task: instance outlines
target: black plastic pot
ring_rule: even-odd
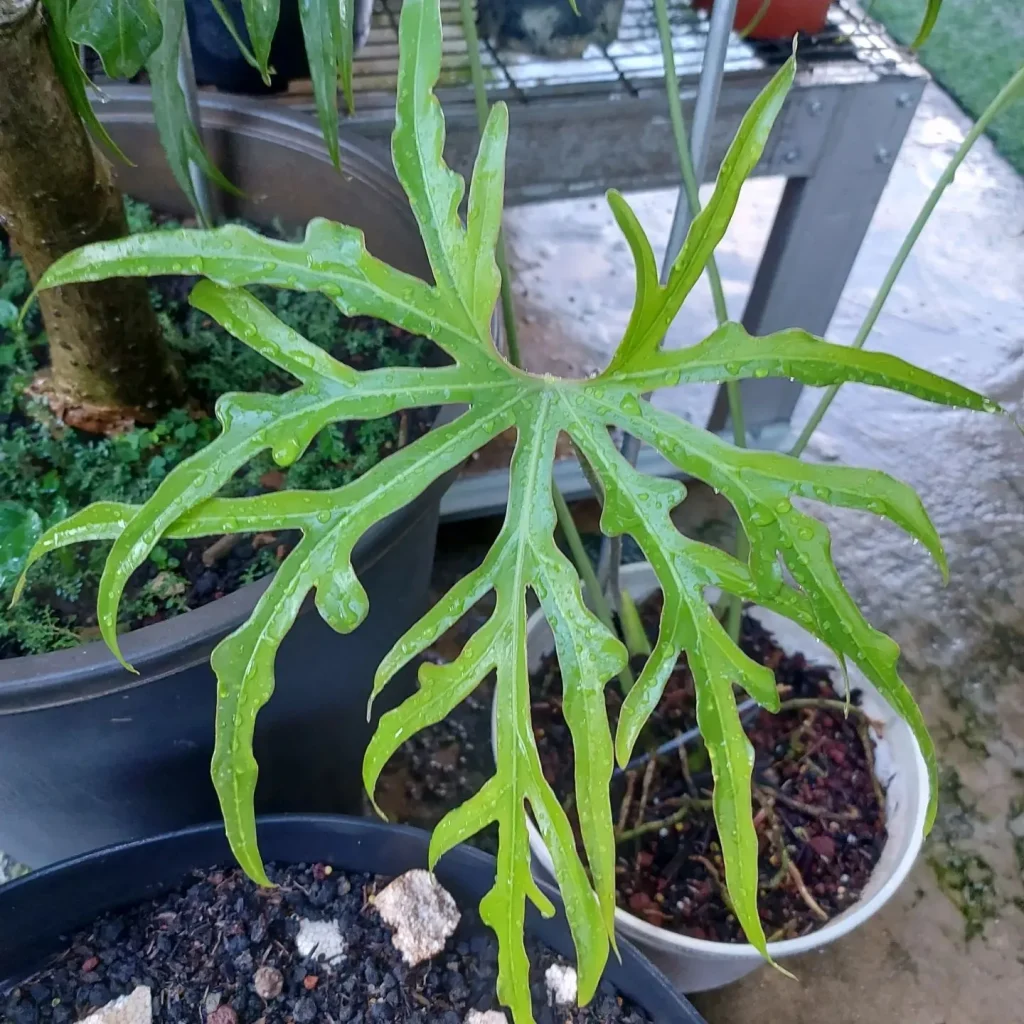
[[[588,45],[608,46],[617,40],[623,9],[623,0],[577,0],[576,9],[564,0],[478,0],[478,23],[481,34],[499,48],[510,47],[552,58],[572,58],[581,56]]]
[[[175,887],[191,870],[231,862],[231,856],[220,825],[208,825],[92,853],[46,869],[0,887],[0,989],[16,984],[43,965],[47,957],[64,948],[62,938],[85,926],[101,914],[154,897]],[[265,818],[258,823],[261,851],[267,862],[326,862],[345,870],[395,875],[426,865],[429,836],[423,831],[364,819],[307,815]],[[642,1007],[657,1024],[703,1024],[701,1016],[633,946],[619,939],[620,962],[610,957],[605,978],[623,995]],[[436,868],[439,879],[462,907],[475,906],[493,883],[496,860],[483,852],[462,845],[444,857]],[[565,957],[573,960],[573,947],[556,890],[538,883],[558,909],[556,917],[545,921],[531,905],[527,915],[527,930]]]
[[[215,681],[207,660],[215,643],[246,619],[268,582],[260,581],[203,608],[125,635],[122,649],[141,674],[126,673],[99,642],[45,655],[0,661],[0,850],[33,867],[106,845],[215,819],[219,813],[208,771],[213,741]],[[355,552],[354,565],[370,599],[370,616],[356,632],[344,637],[330,630],[308,601],[277,656],[277,691],[256,720],[255,753],[261,767],[256,802],[261,812],[360,810],[359,765],[370,731],[364,711],[374,671],[381,657],[425,609],[440,498],[449,480],[441,480],[411,505],[370,530]],[[429,278],[429,269],[413,218],[385,157],[366,144],[342,140],[343,175],[332,168],[315,124],[229,97],[203,102],[202,115],[210,148],[222,168],[247,194],[227,204],[227,214],[266,223],[277,217],[287,229],[320,214],[363,228],[371,251],[402,269]],[[147,89],[113,88],[99,116],[136,166],[116,168],[123,190],[164,210],[186,216],[189,209],[170,175],[152,120]],[[392,703],[412,682],[407,674],[386,696]]]

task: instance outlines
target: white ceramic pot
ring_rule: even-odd
[[[805,937],[768,944],[771,955],[776,961],[815,950],[837,940],[871,917],[891,898],[909,871],[921,847],[928,797],[928,782],[925,764],[917,743],[910,730],[868,680],[851,665],[849,674],[853,687],[862,691],[862,705],[872,719],[883,724],[879,735],[874,732],[876,773],[887,786],[887,843],[860,899],[822,928]],[[751,945],[722,943],[691,938],[652,925],[621,909],[616,909],[616,923],[622,934],[639,948],[684,992],[691,993],[725,986],[765,964]],[[834,656],[823,644],[791,621],[759,607],[751,612],[775,637],[784,650],[804,653],[810,662],[838,667]],[[543,615],[539,611],[529,619],[527,637],[530,671],[537,669],[543,657],[553,649],[553,636]],[[621,583],[638,601],[658,588],[657,578],[647,562],[622,567]],[[545,880],[553,878],[552,863],[537,830],[529,823],[531,847]],[[841,675],[837,670],[836,679],[841,687]]]

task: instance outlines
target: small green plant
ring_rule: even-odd
[[[500,286],[494,253],[501,221],[508,114],[501,103],[490,112],[472,176],[465,222],[459,217],[465,182],[443,163],[444,120],[433,90],[440,72],[441,22],[438,0],[404,0],[400,24],[400,68],[392,158],[421,230],[436,284],[427,284],[373,258],[355,229],[318,218],[298,243],[270,240],[242,227],[151,233],[86,247],[55,262],[40,282],[41,289],[120,275],[199,274],[190,302],[300,383],[285,394],[226,393],[216,407],[223,432],[203,450],[174,468],[144,505],[99,502],[43,533],[28,561],[68,544],[99,539],[113,541],[101,583],[97,617],[104,640],[120,659],[116,614],[128,578],[164,538],[285,529],[302,531],[250,618],[213,651],[218,703],[212,771],[232,848],[251,877],[267,882],[257,844],[253,801],[258,769],[251,750],[255,717],[272,694],[277,649],[310,591],[323,618],[342,633],[355,629],[367,614],[367,598],[351,566],[352,549],[369,527],[403,505],[509,427],[517,431],[505,524],[481,566],[457,583],[386,655],[376,674],[371,701],[397,673],[493,589],[495,610],[450,665],[422,664],[419,691],[383,717],[365,755],[363,777],[370,794],[386,761],[414,732],[441,720],[493,670],[497,675],[496,773],[478,793],[438,824],[431,843],[431,861],[492,822],[499,826],[498,872],[480,912],[500,938],[498,994],[519,1024],[532,1020],[523,931],[527,900],[549,914],[553,908],[530,877],[527,807],[551,854],[577,951],[581,1001],[592,997],[614,940],[614,838],[608,789],[614,759],[625,765],[681,651],[686,650],[697,688],[697,714],[714,774],[714,811],[723,848],[730,901],[750,943],[768,955],[757,911],[757,842],[751,819],[752,752],[737,712],[735,685],[772,711],[779,701],[773,673],[745,657],[713,612],[705,592],[714,587],[787,615],[861,669],[911,725],[933,777],[929,823],[935,815],[935,756],[922,716],[897,672],[898,647],[864,619],[831,561],[829,530],[793,502],[800,499],[860,509],[888,518],[924,544],[945,572],[941,542],[914,491],[879,471],[804,463],[783,454],[743,450],[652,405],[643,395],[676,384],[784,375],[818,387],[856,380],[966,409],[1001,412],[988,398],[893,357],[835,345],[796,329],[757,339],[730,322],[691,348],[664,352],[660,342],[725,232],[744,181],[755,165],[795,76],[790,59],[752,104],[724,161],[712,199],[695,220],[664,286],[660,284],[651,246],[627,201],[615,191],[607,196],[636,263],[636,296],[630,321],[608,367],[594,379],[572,380],[530,374],[508,363],[494,347],[489,327]],[[632,535],[657,573],[665,605],[655,646],[624,704],[614,740],[606,717],[603,688],[626,664],[627,649],[584,603],[577,571],[556,545],[552,465],[557,437],[569,435],[600,489],[605,533]],[[280,465],[292,464],[327,424],[380,417],[399,409],[452,404],[469,408],[342,487],[231,498],[220,493],[238,470],[267,450]],[[278,318],[245,287],[256,284],[323,293],[346,314],[379,317],[436,342],[454,362],[437,368],[388,367],[360,372],[332,358]],[[565,686],[564,706],[575,749],[576,799],[587,865],[580,858],[567,816],[543,776],[531,726],[526,644],[527,596],[532,589],[550,623]],[[645,476],[627,464],[611,438],[615,426],[658,448],[681,471],[708,482],[732,501],[750,545],[746,561],[679,534],[669,515],[686,493],[680,483]]]

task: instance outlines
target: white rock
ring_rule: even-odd
[[[152,1024],[152,999],[150,987],[140,985],[128,995],[110,1002],[84,1019],[80,1024]]]
[[[396,878],[383,890],[374,897],[373,902],[385,923],[395,929],[391,940],[409,966],[414,966],[440,952],[444,947],[446,939],[455,931],[461,916],[453,898],[440,884],[431,872],[415,868]]]
[[[578,983],[576,970],[572,966],[556,964],[549,965],[545,973],[545,981],[549,1005],[562,1006],[570,1006],[575,1004],[577,1000]]]
[[[500,1011],[484,1011],[470,1010],[464,1020],[464,1024],[508,1024],[507,1019],[504,1013]]]
[[[336,920],[324,921],[316,921],[303,918],[300,922],[295,941],[297,950],[302,957],[314,957],[323,956],[328,963],[336,963],[345,955],[347,945]]]

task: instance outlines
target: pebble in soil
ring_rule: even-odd
[[[176,891],[123,912],[106,915],[72,938],[66,950],[36,975],[0,996],[3,1021],[13,1024],[69,1024],[142,984],[152,989],[155,1024],[313,1024],[462,1024],[471,1011],[498,1010],[496,995],[497,949],[493,936],[482,927],[474,909],[462,908],[462,923],[438,956],[413,968],[408,967],[369,899],[387,880],[314,864],[268,868],[276,889],[260,889],[235,868],[197,872]],[[527,939],[536,1024],[644,1024],[650,1020],[603,983],[588,1008],[549,1007],[544,972],[560,958],[538,942]],[[302,920],[337,921],[347,947],[337,962],[297,954],[295,941]]]
[[[754,660],[774,670],[784,710],[776,715],[755,709],[744,725],[755,752],[754,785],[755,824],[759,838],[759,913],[770,941],[807,935],[856,901],[879,858],[886,839],[884,790],[873,771],[873,754],[863,714],[819,706],[785,711],[786,700],[842,701],[827,668],[810,665],[800,653],[786,654],[756,619],[744,616],[740,646]],[[657,758],[645,785],[646,767],[612,780],[613,817],[620,833],[617,849],[617,902],[647,922],[697,938],[731,942],[746,941],[722,895],[724,865],[710,804],[711,776],[705,748],[699,743],[689,745],[685,766],[677,752]],[[574,770],[570,735],[562,713],[561,680],[556,659],[550,656],[532,681],[534,727],[545,775],[570,813]],[[684,654],[678,661],[648,728],[649,746],[657,746],[696,725],[694,685]],[[661,610],[660,592],[640,606],[645,627],[654,639]],[[613,684],[605,688],[607,709],[614,729],[622,698]],[[649,830],[628,839],[627,833],[645,827]],[[860,695],[854,690],[852,700],[855,709]]]

